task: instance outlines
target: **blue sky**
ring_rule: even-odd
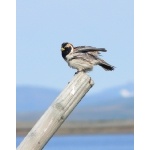
[[[66,62],[62,59],[60,49],[62,43],[67,41],[71,43],[75,46],[85,45],[105,48],[109,51],[102,53],[102,58],[117,68],[112,72],[107,72],[98,66],[96,66],[92,72],[88,73],[92,78],[94,80],[95,84],[91,91],[92,92],[97,92],[107,88],[134,81],[134,17],[133,0],[95,0],[83,1],[79,0],[71,1],[67,0],[55,1],[46,0],[42,1],[38,0],[17,0],[17,14],[16,31],[17,35],[16,40],[17,44],[16,63],[17,85],[29,85],[41,87],[49,87],[62,90],[72,78],[76,70],[69,68]]]

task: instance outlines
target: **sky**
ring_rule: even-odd
[[[52,88],[62,90],[73,77],[76,70],[69,67],[62,57],[60,49],[63,42],[69,42],[76,46],[91,46],[108,49],[106,53],[102,53],[100,57],[112,65],[116,67],[114,71],[107,72],[98,66],[94,67],[93,71],[88,73],[92,78],[94,80],[95,84],[91,91],[92,92],[97,92],[112,87],[129,83],[134,81],[134,5],[133,0],[91,0],[87,1],[83,0],[77,0],[73,1],[65,0],[58,1],[46,0],[43,1],[39,0],[17,0],[16,19],[16,82],[17,86],[32,86]]]

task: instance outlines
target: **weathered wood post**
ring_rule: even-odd
[[[79,73],[75,75],[71,81],[67,86],[60,94],[52,104],[38,121],[35,125],[27,135],[18,147],[17,150],[41,150],[46,144],[49,140],[54,134],[61,125],[76,106],[84,96],[94,84],[94,83],[88,75],[82,72],[79,72]]]

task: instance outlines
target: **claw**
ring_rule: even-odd
[[[79,70],[81,71],[78,70],[77,72],[76,71],[74,75],[78,74],[80,72],[86,73],[85,72],[85,70]]]
[[[77,71],[77,73],[76,71],[74,75],[78,74],[80,71]]]

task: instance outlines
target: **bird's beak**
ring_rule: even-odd
[[[62,48],[61,47],[61,51],[64,51],[66,49]]]

